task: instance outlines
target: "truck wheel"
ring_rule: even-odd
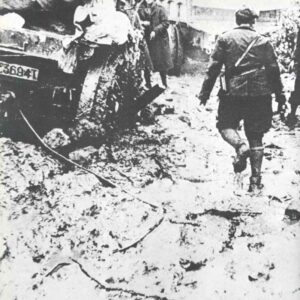
[[[119,112],[133,105],[135,100],[141,95],[142,89],[142,77],[141,73],[142,69],[139,63],[139,56],[138,50],[135,52],[130,49],[118,49],[114,51],[110,51],[108,55],[103,60],[103,54],[99,53],[101,64],[97,67],[93,67],[89,69],[84,80],[76,114],[74,127],[70,131],[71,137],[76,140],[80,139],[84,137],[89,138],[96,138],[104,135],[116,126],[116,118]]]
[[[73,140],[80,140],[86,138],[95,138],[104,134],[104,128],[107,115],[109,114],[107,104],[108,93],[111,89],[115,72],[113,69],[108,67],[104,64],[90,68],[87,72],[83,85],[77,108],[73,127],[68,130]]]
[[[97,91],[99,77],[101,77],[102,69],[98,66],[88,70],[82,86],[82,89],[79,101],[75,118],[76,121],[80,121],[82,119],[89,119],[92,110],[96,95]]]

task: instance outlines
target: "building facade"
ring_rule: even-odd
[[[242,6],[243,2],[231,1],[207,0],[157,0],[157,2],[164,6],[168,11],[170,20],[185,22],[192,24],[198,29],[206,31],[211,30],[213,34],[215,31],[214,27],[218,27],[219,24],[225,30],[234,24],[234,12]],[[266,27],[277,26],[280,22],[282,11],[289,5],[270,0],[268,4],[257,5],[259,16],[258,24]],[[215,22],[215,26],[210,23]]]
[[[168,12],[170,20],[176,22],[183,22],[199,33],[194,33],[195,37],[192,43],[209,52],[214,44],[216,36],[235,27],[235,14],[236,10],[242,7],[243,3],[247,4],[247,2],[251,4],[252,1],[245,0],[241,2],[240,0],[158,0],[156,1],[164,6]],[[289,6],[289,3],[282,4],[282,1],[273,0],[269,0],[268,3],[257,3],[255,9],[259,15],[259,18],[256,25],[256,28],[259,32],[264,33],[276,31],[280,22],[283,11]]]
[[[177,21],[188,22],[189,19],[191,15],[192,4],[193,0],[157,0],[157,2],[164,6],[167,10],[169,14],[169,18],[174,21]]]

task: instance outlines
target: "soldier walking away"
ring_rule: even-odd
[[[261,180],[261,170],[264,151],[262,139],[265,133],[270,129],[272,120],[272,99],[271,94],[275,93],[277,103],[282,104],[286,102],[285,98],[278,65],[273,47],[267,39],[256,32],[253,27],[258,16],[255,12],[248,8],[244,8],[237,11],[235,15],[238,27],[228,32],[223,34],[219,37],[214,51],[211,56],[211,61],[206,74],[200,94],[198,96],[201,104],[205,105],[209,97],[216,80],[224,64],[225,66],[225,73],[224,80],[220,80],[222,87],[219,92],[220,101],[218,111],[218,119],[217,126],[224,140],[236,149],[236,156],[233,164],[234,170],[237,173],[244,171],[247,165],[247,158],[250,157],[250,161],[252,174],[250,180],[249,192],[258,193],[263,187]],[[241,120],[243,120],[245,132],[248,142],[243,141],[237,130]]]
[[[295,123],[297,119],[296,118],[296,114],[297,108],[300,104],[300,29],[298,28],[297,40],[296,47],[294,55],[294,60],[296,77],[294,87],[294,91],[293,91],[289,100],[291,109],[290,115],[289,113],[288,117],[288,122],[291,123]]]
[[[172,69],[173,65],[171,57],[171,52],[169,42],[169,38],[167,29],[169,25],[168,18],[166,10],[162,6],[158,4],[153,0],[145,0],[140,7],[139,12],[138,12],[143,25],[145,28],[145,37],[148,45],[153,66],[155,72],[159,72],[163,86],[166,88],[168,87],[167,80],[167,74],[168,70]],[[151,79],[150,70],[146,69],[145,72],[145,78],[147,86],[151,88]]]

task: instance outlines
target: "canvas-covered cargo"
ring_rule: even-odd
[[[82,2],[79,0],[1,0],[0,5],[0,13],[13,12],[20,12],[28,10],[39,10],[51,11],[51,10],[60,8],[63,4],[63,6],[68,6],[73,7],[78,5]]]
[[[97,44],[110,44],[115,43],[120,45],[126,42],[130,33],[132,33],[132,26],[128,17],[123,12],[116,11],[114,0],[107,1],[92,1],[83,5],[79,5],[76,9],[74,15],[74,23],[78,32],[75,34],[83,35],[85,40]]]
[[[36,4],[35,1],[29,0],[2,0],[0,4],[0,13],[14,12],[23,11],[27,9],[32,9],[35,5]]]
[[[0,0],[0,27],[10,27],[19,28],[23,27],[35,30],[50,31],[65,34],[74,34],[73,14],[76,8],[83,0]],[[21,23],[23,18],[23,26],[16,26]]]

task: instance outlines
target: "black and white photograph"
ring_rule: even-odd
[[[0,300],[283,300],[300,300],[300,1],[293,0],[0,0]]]

